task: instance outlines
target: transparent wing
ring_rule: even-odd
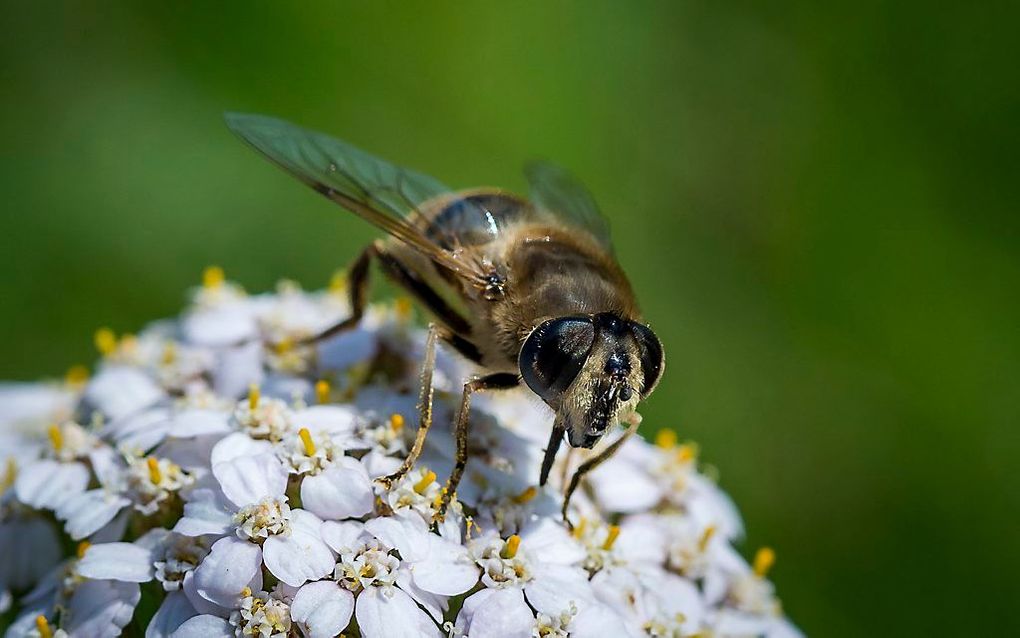
[[[228,127],[253,147],[282,168],[317,191],[455,272],[472,275],[471,265],[459,260],[455,254],[437,245],[405,218],[416,211],[425,200],[450,192],[447,186],[426,175],[393,165],[340,140],[272,117],[251,114],[227,113],[225,117]]]
[[[565,169],[546,161],[535,161],[526,165],[524,171],[529,184],[531,201],[540,209],[557,216],[572,224],[585,228],[607,249],[612,249],[609,226],[587,188]]]

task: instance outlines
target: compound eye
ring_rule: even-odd
[[[554,404],[579,374],[592,349],[595,338],[595,329],[590,317],[563,317],[546,321],[535,328],[524,343],[519,358],[519,366],[522,377],[528,387],[548,403]]]
[[[640,352],[640,359],[643,376],[643,382],[640,392],[642,398],[647,397],[654,389],[660,378],[664,369],[664,354],[661,343],[655,334],[646,326],[634,322],[632,326],[632,332],[638,344]]]

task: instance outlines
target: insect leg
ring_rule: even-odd
[[[547,482],[550,471],[556,455],[561,445],[565,431],[558,419],[554,423],[548,444],[546,448],[541,468],[539,485],[544,486]]]
[[[351,310],[351,315],[338,323],[331,326],[318,334],[303,340],[301,344],[309,344],[316,343],[329,338],[354,327],[359,323],[363,315],[367,299],[369,279],[369,268],[372,257],[379,255],[379,248],[374,242],[363,250],[348,269],[349,291]]]
[[[573,526],[568,517],[568,506],[573,494],[584,475],[593,470],[606,460],[615,454],[620,447],[637,431],[638,423],[634,421],[628,428],[623,435],[597,454],[580,465],[573,475],[564,495],[562,510],[562,517],[568,528],[573,530]]]
[[[457,311],[453,308],[416,272],[400,261],[397,257],[379,247],[376,254],[385,273],[396,283],[407,290],[415,296],[444,324],[455,334],[466,335],[471,335],[471,327],[468,321]]]
[[[460,410],[457,417],[454,431],[456,443],[455,465],[443,491],[442,499],[433,523],[442,521],[449,503],[455,495],[457,487],[460,481],[468,459],[468,420],[471,395],[476,391],[515,388],[519,383],[519,377],[512,373],[494,373],[465,382]]]
[[[375,480],[388,489],[411,469],[421,453],[428,431],[432,425],[433,389],[432,381],[435,364],[435,355],[436,341],[440,329],[436,324],[431,323],[429,329],[422,366],[421,378],[422,382],[419,401],[419,423],[414,442],[407,456],[399,468],[391,474]]]

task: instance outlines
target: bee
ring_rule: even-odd
[[[454,427],[456,459],[437,513],[439,521],[454,495],[468,459],[470,402],[473,393],[514,388],[523,383],[556,413],[540,472],[539,485],[544,485],[564,437],[572,448],[593,448],[613,424],[631,422],[625,434],[577,468],[565,492],[562,511],[565,522],[570,499],[582,476],[614,453],[637,426],[636,404],[651,394],[665,369],[662,343],[642,320],[630,282],[614,257],[607,224],[588,191],[566,171],[548,163],[532,163],[524,169],[531,190],[527,199],[496,187],[454,191],[426,175],[391,164],[334,138],[269,116],[227,113],[228,128],[277,165],[330,200],[388,233],[389,238],[373,241],[348,268],[352,315],[310,340],[324,339],[357,325],[365,309],[371,261],[376,261],[388,277],[414,297],[432,316],[423,364],[419,425],[412,449],[396,473],[377,479],[388,486],[408,472],[419,455],[432,420],[432,376],[438,339],[481,367],[485,374],[466,380]]]

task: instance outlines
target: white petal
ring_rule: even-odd
[[[197,536],[209,534],[221,535],[227,533],[234,527],[233,512],[231,507],[222,495],[209,489],[198,489],[191,493],[191,500],[184,505],[184,516],[175,524],[173,531],[188,536]]]
[[[87,580],[76,587],[69,603],[69,621],[63,628],[72,636],[117,636],[130,621],[140,597],[140,587],[135,583],[128,583],[109,580]]]
[[[241,590],[250,583],[260,571],[262,552],[258,546],[233,536],[227,536],[214,543],[209,554],[194,571],[195,590],[202,598],[223,607],[232,608],[239,604]]]
[[[371,519],[365,523],[364,529],[380,540],[383,544],[400,552],[402,560],[412,562],[423,560],[428,557],[430,550],[430,534],[427,525],[419,515],[403,517],[382,517]]]
[[[333,521],[325,521],[320,528],[320,535],[330,548],[339,553],[353,549],[357,543],[359,538],[365,533],[363,523],[352,521],[339,522]]]
[[[68,498],[84,491],[89,481],[89,471],[83,463],[63,463],[53,460],[41,460],[28,466],[18,474],[15,485],[15,493],[19,501],[38,509],[55,509]]]
[[[27,518],[11,515],[9,519],[0,524],[0,588],[10,588],[16,590],[25,590],[33,586],[55,566],[62,558],[59,536],[52,523],[41,517],[34,516]]]
[[[227,620],[211,615],[199,615],[189,619],[182,624],[171,634],[171,638],[234,638],[233,628]]]
[[[521,533],[521,544],[526,550],[528,556],[542,563],[559,564],[578,564],[587,557],[587,551],[566,529],[559,521],[551,518],[543,518],[525,528]]]
[[[103,526],[112,521],[119,511],[130,504],[130,500],[116,494],[111,494],[101,487],[72,497],[61,504],[57,511],[57,517],[66,521],[65,528],[69,535],[75,540],[81,540],[100,530]]]
[[[253,439],[243,433],[238,432],[230,434],[222,439],[213,447],[210,459],[210,465],[212,466],[231,461],[239,457],[250,457],[272,452],[272,445],[269,441]]]
[[[293,422],[298,423],[309,429],[311,433],[329,433],[335,435],[352,434],[356,428],[358,416],[357,410],[349,405],[316,405],[295,412]]]
[[[189,409],[181,412],[172,417],[169,429],[169,435],[180,438],[187,438],[209,434],[226,433],[230,431],[229,420],[229,415],[224,411],[208,409]]]
[[[168,409],[159,407],[131,414],[124,418],[111,424],[108,429],[112,434],[114,440],[120,449],[130,450],[140,455],[154,447],[166,436],[171,424]]]
[[[534,578],[526,584],[525,591],[528,601],[536,610],[551,616],[557,615],[570,608],[572,602],[582,609],[584,603],[594,600],[594,593],[584,571],[580,569],[558,565],[535,565],[533,569]]]
[[[644,511],[656,505],[663,497],[663,486],[653,478],[644,467],[634,464],[628,459],[617,459],[611,458],[598,468],[590,473],[588,477],[592,484],[596,500],[606,511],[626,513]]]
[[[396,583],[398,587],[406,593],[437,622],[441,622],[448,607],[447,597],[439,595],[423,590],[414,583],[410,569],[405,563],[398,568]]]
[[[479,568],[471,559],[466,548],[430,534],[428,556],[425,560],[412,564],[412,569],[415,585],[431,593],[448,596],[460,594],[472,588],[479,579]]]
[[[460,613],[466,624],[467,635],[473,638],[531,638],[535,619],[527,605],[519,588],[509,587],[502,589],[483,589],[467,598]]]
[[[239,397],[245,394],[252,384],[261,385],[264,378],[264,373],[262,364],[263,350],[262,344],[257,340],[239,347],[230,348],[218,353],[218,358],[213,377],[214,388],[217,395],[228,397]]]
[[[308,638],[330,638],[339,634],[348,626],[354,609],[354,597],[351,592],[341,587],[334,581],[317,581],[305,585],[298,590],[291,604],[291,617],[294,622],[302,625]]]
[[[283,496],[287,486],[288,474],[276,457],[270,454],[261,454],[254,457],[240,457],[228,462],[213,465],[213,473],[226,497],[239,507],[255,503],[265,497],[273,497],[278,498]]]
[[[395,587],[386,588],[370,587],[359,594],[356,604],[356,618],[362,634],[363,638],[418,638],[432,636],[438,638],[442,635],[435,624],[426,613],[422,611],[406,593]]]
[[[196,588],[194,576],[195,572],[192,570],[186,573],[183,581],[182,590],[185,594],[189,602],[195,610],[197,614],[212,615],[225,618],[229,617],[231,610],[211,602],[202,597],[198,592]],[[260,569],[252,583],[248,585],[254,591],[260,590],[262,584],[261,571]]]
[[[320,537],[316,528],[313,533],[294,524],[289,535],[276,535],[268,537],[263,544],[263,559],[266,566],[273,575],[289,585],[296,587],[303,585],[307,581],[321,578],[332,572],[335,565],[334,555],[326,544]]]
[[[198,614],[183,591],[175,591],[167,594],[165,598],[153,616],[145,631],[145,638],[168,638],[183,622]]]
[[[233,346],[257,335],[257,327],[255,318],[248,304],[242,303],[232,303],[221,306],[192,312],[185,317],[182,323],[183,334],[186,340],[196,344],[210,346]]]
[[[303,507],[325,519],[339,519],[360,517],[372,511],[374,507],[374,492],[372,482],[365,467],[357,460],[349,457],[342,457],[320,474],[303,478],[301,486],[301,495]]]
[[[584,609],[580,611],[570,624],[570,638],[601,638],[605,636],[626,636],[630,633],[623,619],[608,607],[600,604],[588,604]]]
[[[82,559],[78,562],[77,569],[78,573],[87,578],[102,580],[114,580],[141,583],[153,579],[153,557],[151,551],[132,543],[119,542],[95,544],[89,546]]]
[[[118,365],[105,367],[89,382],[84,394],[84,400],[99,410],[111,421],[115,421],[152,405],[164,397],[164,393],[151,378],[136,368]]]

